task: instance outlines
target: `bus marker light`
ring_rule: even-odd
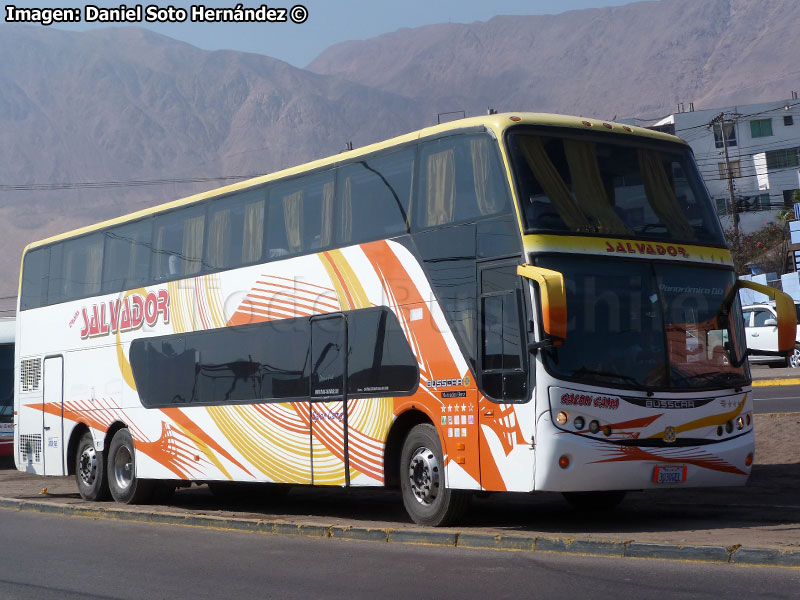
[[[557,414],[556,419],[556,420],[558,424],[563,426],[564,425],[568,422],[568,415],[566,412],[562,411]]]
[[[583,122],[582,120],[582,124],[587,127],[592,127],[592,123],[584,120]]]
[[[465,457],[456,457],[456,463],[459,464],[465,464]]]
[[[623,129],[627,132],[632,132],[632,130],[631,128],[627,126],[623,126]]]
[[[568,468],[570,464],[570,460],[568,456],[567,455],[563,455],[559,458],[558,462],[559,466],[563,469],[564,469]]]
[[[589,424],[589,429],[591,433],[595,434],[599,431],[600,427],[600,426],[597,420],[592,420]]]
[[[744,420],[742,416],[739,416],[736,421],[737,429],[739,430],[743,429],[744,425]]]
[[[745,463],[746,466],[751,466],[753,462],[753,458],[754,458],[752,453],[751,453],[746,456]]]
[[[612,434],[612,430],[611,426],[607,425],[603,428],[603,432],[606,437],[608,437]]]
[[[464,451],[465,449],[465,444],[461,443],[457,443],[459,444],[456,444],[456,450],[459,451]]]
[[[608,129],[613,129],[613,126],[611,124],[603,122],[603,126]]]
[[[510,119],[512,121],[517,122],[521,121],[521,118],[517,116],[511,116]]]
[[[585,425],[585,421],[583,417],[579,416],[575,418],[574,422],[574,426],[577,430],[581,430],[583,429]]]

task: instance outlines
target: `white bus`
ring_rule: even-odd
[[[750,381],[737,281],[724,237],[688,145],[674,137],[648,130],[577,117],[522,113],[459,120],[30,244],[24,252],[17,322],[15,459],[20,470],[45,475],[73,474],[83,498],[145,503],[156,489],[191,481],[400,487],[407,513],[419,524],[440,525],[457,520],[475,491],[558,491],[575,503],[614,504],[630,489],[745,484],[751,470],[754,446]],[[795,314],[782,293],[763,289],[777,300],[781,351],[794,347]]]

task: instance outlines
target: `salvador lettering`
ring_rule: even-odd
[[[620,241],[615,244],[610,241],[606,241],[606,251],[610,253],[620,253],[644,255],[659,256],[664,256],[688,258],[689,254],[684,246],[655,244],[640,242],[624,242]]]
[[[123,299],[117,299],[111,300],[106,303],[96,304],[81,309],[83,323],[80,334],[82,339],[86,339],[135,330],[141,327],[145,323],[151,327],[155,325],[161,314],[163,323],[169,323],[169,295],[165,289],[157,292],[151,292],[146,295],[133,294]]]

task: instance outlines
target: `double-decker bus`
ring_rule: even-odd
[[[20,470],[45,475],[74,474],[83,499],[146,503],[155,491],[191,481],[399,487],[407,512],[417,524],[440,525],[456,521],[474,491],[558,491],[577,504],[614,505],[626,490],[665,487],[743,485],[752,467],[754,445],[750,381],[737,281],[723,235],[688,146],[676,137],[625,125],[567,116],[517,113],[458,120],[30,244],[23,255],[17,323],[15,460]],[[779,305],[780,351],[793,347],[795,317],[782,293],[759,287]]]
[[[15,347],[14,343],[15,325],[13,318],[0,318],[0,457],[12,457],[13,449],[14,371],[14,361]]]

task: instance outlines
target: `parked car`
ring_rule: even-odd
[[[795,302],[795,308],[798,314],[798,324],[795,347],[791,354],[787,357],[783,357],[758,353],[764,351],[776,352],[778,348],[778,338],[777,315],[774,303],[762,303],[743,306],[743,312],[747,346],[751,353],[749,357],[750,362],[754,364],[768,364],[771,368],[783,367],[800,368],[800,304]]]

